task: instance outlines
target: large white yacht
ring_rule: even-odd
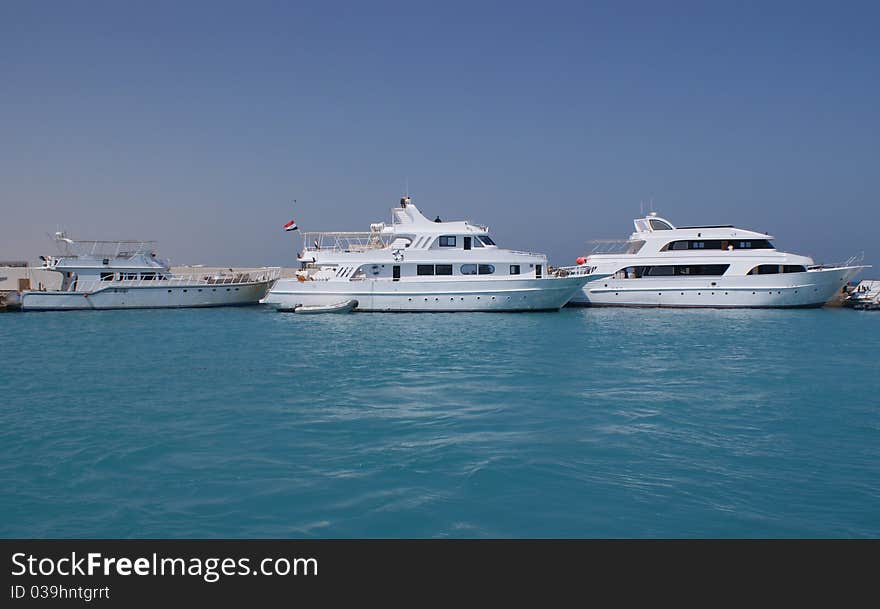
[[[355,311],[519,311],[558,310],[588,282],[597,278],[588,266],[551,269],[545,255],[499,248],[490,237],[488,227],[464,221],[445,222],[426,218],[407,196],[392,211],[390,224],[372,223],[369,232],[355,233],[329,232],[303,233],[305,245],[298,257],[301,267],[295,278],[278,279],[264,301],[283,309],[328,305],[349,300],[357,300]]]
[[[576,261],[609,276],[603,280],[589,284],[571,300],[570,305],[597,306],[699,307],[818,307],[824,304],[864,267],[855,263],[855,258],[840,266],[816,266],[812,258],[775,250],[770,235],[730,226],[704,226],[678,227],[653,212],[647,216],[634,220],[635,230],[627,242],[600,242],[596,249],[607,249],[608,245],[621,245],[619,253],[593,253]]]
[[[62,277],[60,288],[56,290],[34,289],[22,291],[18,297],[21,310],[64,310],[142,308],[201,307],[256,304],[264,297],[272,283],[280,276],[280,268],[265,268],[249,271],[212,272],[181,275],[172,273],[168,262],[157,257],[151,241],[76,241],[59,232],[55,234],[55,240],[64,253],[58,257],[42,256],[44,268],[60,273]]]

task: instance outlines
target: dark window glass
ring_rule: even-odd
[[[783,272],[786,273],[793,273],[806,272],[806,268],[801,265],[784,265]]]
[[[435,275],[453,275],[453,269],[452,265],[439,264],[435,266]]]
[[[688,241],[676,241],[671,243],[668,249],[673,250],[688,250]]]
[[[655,219],[650,219],[650,224],[653,230],[671,230],[672,227],[664,221]]]
[[[722,263],[713,265],[663,265],[643,267],[629,267],[619,272],[625,274],[625,278],[656,277],[673,276],[719,276],[724,274],[730,266]]]
[[[146,272],[148,273],[142,273],[140,277],[144,280],[155,280],[156,278],[156,273],[150,272]]]
[[[756,267],[749,271],[748,275],[755,275],[776,274],[780,272],[780,265],[766,265],[760,265]]]
[[[479,264],[479,274],[492,274],[495,272],[495,268],[493,265],[485,264]]]
[[[463,238],[463,247],[466,251],[471,249],[471,244],[472,238],[468,236],[464,237]]]
[[[479,238],[484,244],[488,246],[492,246],[496,245],[494,241],[488,236],[480,236]]]
[[[417,265],[417,275],[422,276],[434,275],[434,265]]]
[[[653,277],[660,276],[669,276],[673,275],[675,271],[675,267],[671,265],[666,266],[657,266],[647,267],[645,270],[644,275]]]
[[[510,265],[510,274],[513,275],[519,275],[520,273],[520,265]]]
[[[456,247],[456,236],[439,236],[439,245],[442,247]]]
[[[477,274],[477,265],[473,264],[465,264],[460,267],[460,271],[462,275],[473,275]]]
[[[112,281],[114,278],[114,273],[101,272],[100,277],[101,281]]]

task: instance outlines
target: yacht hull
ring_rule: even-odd
[[[657,277],[634,279],[615,279],[610,277],[587,285],[570,300],[569,306],[609,306],[743,308],[788,308],[821,307],[831,299],[863,266],[848,266],[793,273],[720,277]]]
[[[188,285],[161,286],[111,287],[91,292],[34,291],[23,291],[20,298],[22,311],[77,310],[94,310],[117,309],[208,307],[254,305],[264,298],[271,285],[271,280],[251,283],[214,285]]]
[[[422,281],[361,280],[357,281],[298,281],[294,279],[281,279],[277,281],[263,302],[281,308],[293,308],[300,305],[319,306],[347,299],[358,300],[356,311],[385,312],[450,312],[473,311],[501,312],[510,311],[555,311],[563,307],[592,277],[580,276],[575,277],[510,280]]]

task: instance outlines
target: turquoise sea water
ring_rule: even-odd
[[[0,369],[0,537],[431,537],[880,536],[880,314],[837,310],[698,310],[568,309],[556,314],[369,314],[298,316],[257,307],[237,309],[0,314],[3,360]]]

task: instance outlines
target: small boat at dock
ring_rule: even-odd
[[[353,311],[358,305],[358,301],[353,299],[352,299],[324,305],[320,304],[310,305],[298,305],[292,308],[279,308],[278,310],[282,312],[291,312],[299,314],[343,313],[348,313]]]

